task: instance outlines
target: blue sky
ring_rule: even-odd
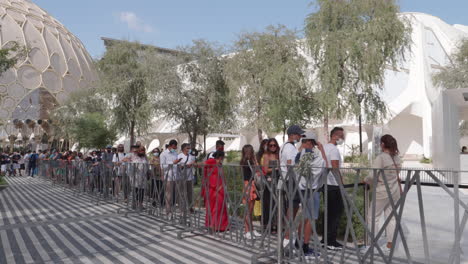
[[[227,45],[236,38],[239,32],[261,30],[271,24],[283,24],[291,28],[301,30],[304,24],[304,17],[313,10],[309,5],[312,0],[131,0],[80,0],[76,1],[64,0],[31,0],[64,24],[70,31],[80,38],[92,56],[97,58],[104,53],[104,47],[100,37],[123,38],[168,48],[176,48],[177,46],[190,44],[192,39],[197,39],[201,38]],[[468,0],[400,0],[401,10],[428,13],[439,17],[450,24],[461,24],[468,25]]]

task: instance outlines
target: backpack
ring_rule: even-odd
[[[37,154],[31,154],[29,161],[32,163],[35,163],[37,159]]]

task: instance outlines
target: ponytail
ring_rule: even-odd
[[[383,136],[382,136],[380,141],[381,141],[382,144],[384,144],[384,148],[388,149],[392,158],[398,155],[399,153],[398,147],[396,139],[392,136],[388,134],[387,134]]]

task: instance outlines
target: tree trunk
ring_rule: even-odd
[[[131,121],[130,128],[130,147],[134,145],[135,141],[135,121]]]
[[[284,120],[283,133],[283,143],[287,141],[284,140],[286,140],[286,136],[287,126],[286,122]]]
[[[328,142],[330,138],[329,137],[329,120],[328,113],[326,113],[325,112],[323,121],[324,125],[324,129],[323,127],[324,130],[325,142]]]
[[[206,133],[204,133],[203,136],[203,142],[204,140],[203,145],[203,152],[206,156]]]
[[[258,128],[257,134],[258,133],[259,144],[261,144],[261,143],[263,139],[263,135],[262,137],[263,132],[262,129]]]
[[[192,139],[191,137],[190,144],[192,149],[196,149],[197,138],[198,134],[195,130],[193,133]]]

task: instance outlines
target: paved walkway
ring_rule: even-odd
[[[253,252],[201,236],[189,236],[180,241],[176,237],[176,232],[160,232],[161,223],[154,219],[144,215],[131,215],[127,217],[116,213],[118,206],[109,204],[94,205],[89,199],[83,196],[73,196],[71,192],[59,187],[54,187],[49,183],[36,178],[14,177],[8,179],[10,187],[0,193],[0,263],[166,263],[250,263]]]
[[[101,204],[97,206],[86,196],[74,196],[71,191],[37,178],[13,177],[8,179],[10,187],[0,193],[0,263],[184,263],[250,263],[253,251],[235,244],[219,241],[206,236],[187,233],[182,240],[178,240],[173,227],[168,227],[162,222],[145,214],[139,215],[131,214],[127,217],[117,213],[118,206],[114,204]],[[452,246],[454,233],[453,224],[453,200],[441,188],[423,187],[423,196],[429,241],[431,263],[446,263]],[[412,188],[408,196],[402,223],[414,263],[424,262],[424,255],[417,199],[416,188]],[[464,230],[462,237],[461,246],[464,253],[461,257],[461,263],[468,263],[468,231]],[[394,263],[407,263],[401,241],[397,247]],[[351,255],[351,250],[347,250],[346,263],[357,263],[357,259]],[[330,259],[336,263],[340,262],[340,254],[334,252]],[[468,195],[461,194],[460,199],[468,203]],[[261,259],[262,263],[271,263],[275,260]],[[167,232],[160,232],[161,226],[167,227]],[[381,244],[386,243],[383,237]]]

